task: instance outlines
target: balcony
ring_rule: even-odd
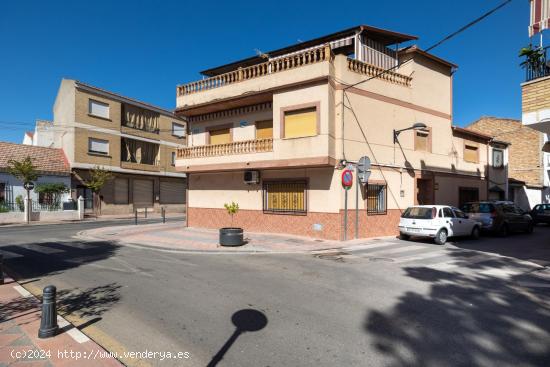
[[[413,77],[407,76],[393,71],[389,71],[383,72],[386,70],[380,67],[354,59],[349,58],[347,59],[348,65],[348,69],[353,72],[365,75],[369,77],[376,77],[382,80],[401,85],[406,86],[410,86]]]
[[[135,170],[147,171],[156,172],[160,172],[160,162],[158,161],[154,161],[156,162],[150,164],[146,163],[139,163],[133,162],[121,161],[120,164],[121,168]]]
[[[222,144],[197,146],[184,148],[179,148],[177,151],[177,159],[184,159],[195,158],[210,157],[255,153],[269,152],[273,151],[273,138],[266,138],[268,139],[263,139],[240,141]]]
[[[528,62],[525,64],[526,74],[526,82],[536,79],[545,77],[550,76],[550,61],[547,54],[548,47],[540,50],[541,54],[539,58],[534,59],[533,62]]]
[[[177,91],[177,103],[178,109],[187,111],[197,106],[228,98],[241,97],[245,94],[260,94],[264,91],[268,93],[279,87],[330,76],[330,62],[334,58],[329,45],[319,47],[272,59],[263,63],[242,68],[212,77],[178,86]],[[266,99],[271,100],[271,95]]]

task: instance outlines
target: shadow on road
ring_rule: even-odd
[[[392,361],[389,366],[416,366],[420,367],[439,366],[509,366],[513,365],[532,366],[548,365],[550,358],[550,288],[523,288],[518,285],[519,280],[534,279],[534,274],[524,274],[502,279],[484,274],[482,270],[504,270],[510,262],[503,259],[481,264],[472,264],[473,275],[432,269],[425,267],[410,267],[404,269],[407,276],[430,284],[429,294],[409,292],[402,295],[396,305],[390,311],[369,311],[363,329],[375,339],[375,347]]]
[[[222,347],[207,365],[209,367],[214,367],[218,364],[240,335],[246,332],[254,332],[263,329],[268,324],[268,320],[264,313],[253,309],[244,309],[234,313],[232,316],[232,322],[236,328],[234,332]]]

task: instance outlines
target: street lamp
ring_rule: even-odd
[[[393,132],[393,142],[394,144],[398,143],[398,137],[401,132],[408,130],[421,130],[426,128],[427,126],[426,124],[422,123],[414,123],[411,127],[403,129],[397,130],[394,129]]]

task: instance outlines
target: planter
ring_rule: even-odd
[[[234,228],[228,227],[226,228],[221,228],[219,231],[219,244],[222,246],[240,246],[244,244],[243,235],[243,228]]]

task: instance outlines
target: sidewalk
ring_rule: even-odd
[[[32,221],[29,223],[10,223],[0,224],[0,228],[24,226],[31,226],[50,225],[61,224],[78,223],[110,221],[132,221],[136,218],[132,215],[103,215],[98,217],[86,217],[82,220],[69,220],[47,221]],[[139,213],[138,218],[138,223],[146,222],[152,220],[161,220],[162,218],[161,213],[149,213],[146,219],[143,213]],[[167,221],[172,221],[180,219],[183,221],[185,220],[185,213],[167,213],[165,217]]]
[[[112,357],[101,347],[63,318],[58,315],[58,324],[60,328],[60,333],[53,337],[45,339],[39,339],[37,335],[40,325],[40,302],[20,285],[12,279],[6,276],[4,284],[0,286],[0,366],[91,366],[122,366],[122,364]]]
[[[375,239],[364,239],[345,241],[321,240],[298,236],[245,232],[244,237],[246,244],[239,247],[223,247],[218,244],[219,235],[218,230],[210,229],[185,227],[180,223],[167,223],[165,224],[131,225],[110,227],[93,229],[80,232],[78,236],[85,240],[101,240],[114,241],[122,245],[130,245],[154,249],[185,252],[222,253],[302,253],[342,248],[366,244]]]

